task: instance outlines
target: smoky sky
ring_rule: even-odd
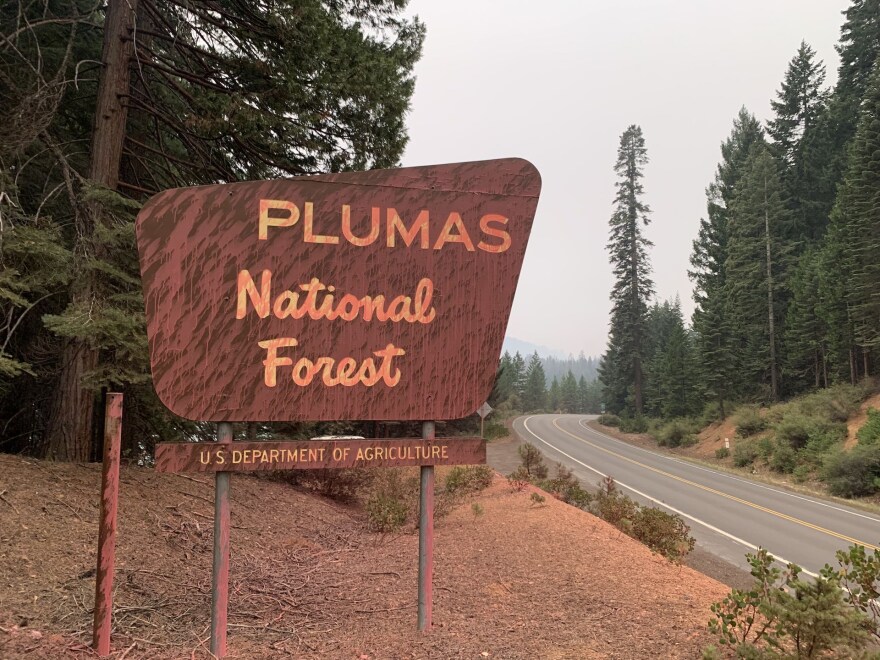
[[[620,135],[630,123],[642,126],[650,161],[644,172],[645,200],[653,210],[646,236],[655,244],[650,253],[657,300],[680,297],[687,321],[694,310],[687,270],[692,243],[705,210],[705,193],[720,156],[719,144],[729,134],[735,115],[743,105],[765,122],[788,64],[803,39],[812,46],[827,67],[826,85],[833,85],[839,60],[835,50],[847,0],[617,0],[613,1],[413,0],[408,11],[424,20],[428,30],[423,56],[416,68],[416,88],[407,122],[410,141],[402,163],[409,166],[516,156],[531,160],[542,173],[543,189],[509,324],[507,335],[567,352],[597,355],[604,350],[607,336],[612,275],[605,248],[615,189],[614,163]]]

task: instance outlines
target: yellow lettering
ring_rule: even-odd
[[[299,219],[300,214],[298,208],[293,204],[289,202],[281,200],[277,200],[261,199],[259,203],[259,217],[258,240],[267,240],[269,226],[284,227],[293,226]],[[273,209],[287,210],[288,214],[286,217],[269,217],[269,211]]]

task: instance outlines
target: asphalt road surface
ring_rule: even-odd
[[[594,416],[556,414],[521,417],[515,420],[514,428],[523,440],[537,446],[550,461],[564,463],[584,484],[595,484],[607,475],[612,476],[622,491],[639,502],[679,514],[687,521],[698,544],[711,553],[748,570],[745,554],[762,546],[782,562],[794,562],[813,575],[827,563],[836,566],[835,551],[857,543],[871,550],[880,549],[880,517],[838,503],[805,496],[693,464],[671,456],[633,446],[594,430],[586,425]]]

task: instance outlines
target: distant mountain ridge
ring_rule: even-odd
[[[528,357],[537,351],[540,357],[554,357],[563,359],[569,356],[563,351],[545,346],[536,344],[510,336],[505,336],[501,353],[502,355],[506,351],[513,355],[518,352],[524,357]]]
[[[576,358],[570,353],[566,354],[562,351],[511,337],[505,337],[501,353],[509,352],[512,357],[518,352],[527,362],[529,357],[536,352],[540,356],[546,379],[547,387],[551,384],[554,378],[561,383],[562,379],[570,370],[577,380],[582,376],[589,382],[596,380],[598,376],[599,357],[586,356],[582,350]]]

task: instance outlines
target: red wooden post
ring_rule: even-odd
[[[420,484],[419,550],[418,595],[418,630],[423,631],[430,630],[432,618],[432,584],[433,562],[433,526],[434,496],[434,465],[421,467]],[[430,442],[435,439],[435,423],[431,422],[423,422],[422,431],[422,438]]]
[[[93,645],[100,657],[109,656],[112,622],[112,604],[118,501],[119,473],[123,402],[123,393],[107,393],[106,400],[102,479],[101,510],[100,514],[93,633]]]
[[[230,521],[229,485],[230,472],[217,472],[215,479],[214,549],[213,556],[211,629],[210,650],[215,657],[222,658],[226,656],[227,648],[228,576],[229,572]],[[232,423],[222,422],[218,424],[217,441],[221,443],[231,443],[233,439]]]

